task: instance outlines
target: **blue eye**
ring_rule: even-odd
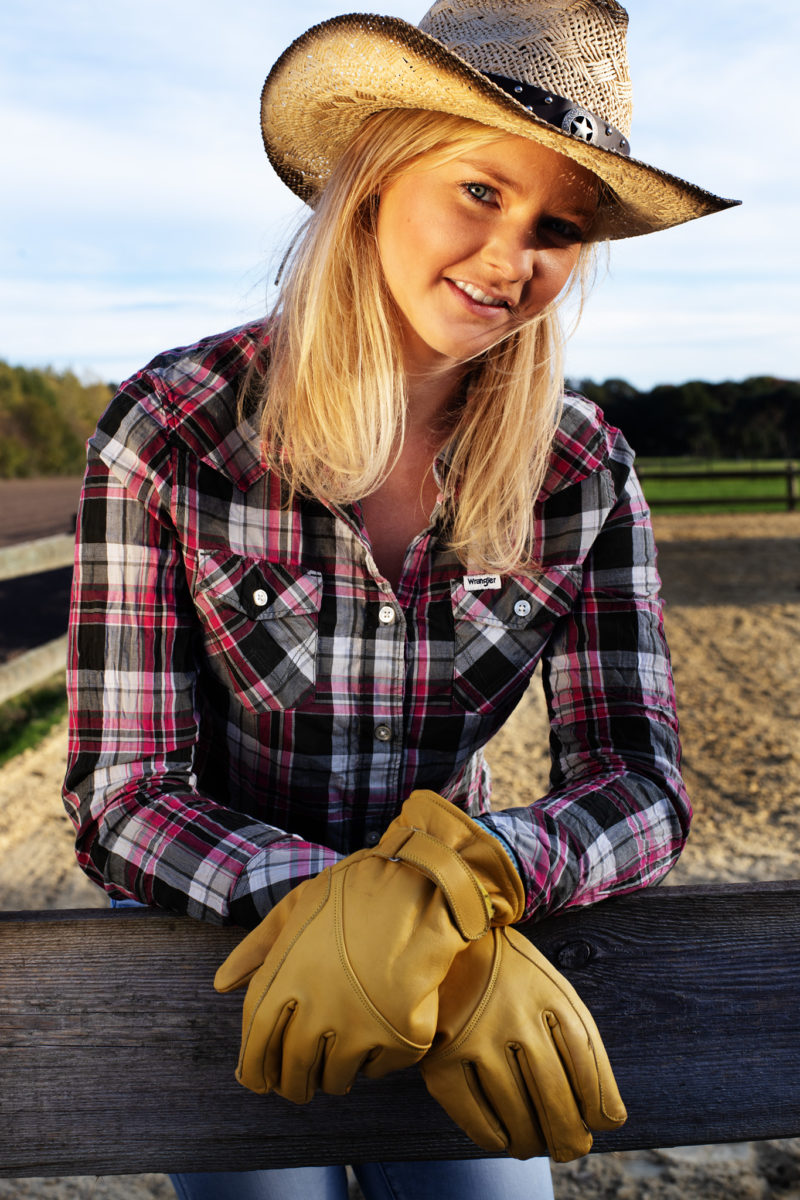
[[[472,199],[482,204],[491,204],[496,193],[494,188],[489,185],[475,182],[468,182],[461,185]]]

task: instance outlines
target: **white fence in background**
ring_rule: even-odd
[[[38,685],[65,666],[67,637],[63,635],[31,650],[23,653],[0,665],[0,705],[20,693]],[[74,534],[53,536],[0,548],[0,581],[7,580],[72,565],[74,552]]]

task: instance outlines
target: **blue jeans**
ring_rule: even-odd
[[[553,1200],[549,1159],[537,1158],[522,1162],[514,1159],[480,1159],[354,1164],[353,1170],[366,1200]],[[179,1200],[348,1200],[348,1181],[345,1166],[323,1166],[275,1169],[241,1172],[185,1173],[169,1175]],[[112,908],[140,907],[137,900],[110,900]]]
[[[366,1200],[554,1200],[548,1159],[537,1158],[523,1162],[512,1159],[483,1159],[413,1162],[389,1162],[354,1165],[353,1170]],[[181,1174],[170,1176],[179,1200],[348,1200],[348,1183],[345,1168],[340,1166],[323,1166],[226,1173]]]

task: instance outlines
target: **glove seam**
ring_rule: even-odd
[[[342,906],[343,880],[345,872],[342,872],[342,881],[335,881],[333,889],[337,951],[344,974],[361,1005],[373,1019],[379,1024],[404,1048],[419,1050],[421,1055],[427,1051],[431,1043],[422,1044],[405,1037],[374,1005],[365,991],[352,965],[344,943]]]
[[[453,1044],[444,1050],[427,1055],[428,1060],[444,1062],[448,1057],[456,1054],[467,1039],[474,1031],[482,1019],[492,1000],[500,968],[501,953],[495,947],[490,974],[479,1003],[458,1034]]]

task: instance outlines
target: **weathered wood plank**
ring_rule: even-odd
[[[59,567],[72,566],[75,552],[75,535],[71,534],[60,534],[0,547],[0,581],[17,578],[27,575],[36,574]]]
[[[307,1107],[295,1107],[276,1097],[256,1097],[235,1084],[232,1074],[239,1038],[240,997],[215,995],[210,984],[216,967],[241,934],[146,910],[125,911],[0,914],[0,1175],[91,1174],[170,1170],[233,1169],[389,1158],[437,1158],[480,1154],[431,1100],[415,1069],[375,1082],[363,1081],[346,1098],[318,1097]],[[596,1139],[599,1151],[799,1135],[800,1127],[800,882],[701,889],[659,889],[547,920],[529,931],[534,941],[573,982],[595,1015],[631,1116],[621,1132]]]
[[[67,656],[67,635],[65,634],[31,650],[27,651],[4,663],[0,663],[0,704],[42,683],[56,673],[65,669]]]

